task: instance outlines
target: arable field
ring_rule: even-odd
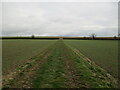
[[[118,71],[118,41],[116,40],[64,40],[64,42],[68,45],[69,45],[74,48],[75,48],[85,55],[86,56],[92,60],[97,64],[104,68],[105,69],[111,74],[115,77],[117,77]]]
[[[82,42],[83,41],[79,41],[73,42],[75,41],[57,40],[59,41],[53,40],[25,40],[12,40],[6,40],[8,41],[3,41],[3,48],[5,48],[6,43],[10,42],[8,46],[6,46],[6,53],[4,50],[3,54],[6,54],[3,58],[4,63],[3,64],[3,68],[6,68],[5,65],[7,64],[9,68],[8,67],[7,70],[11,70],[12,67],[15,67],[15,69],[13,69],[12,73],[7,74],[3,74],[3,83],[2,81],[3,88],[117,88],[117,80],[105,70],[100,66],[96,64],[88,58],[86,56],[87,54],[79,52],[79,49],[73,48],[75,46],[70,43]],[[6,58],[7,58],[8,55],[9,57],[4,62],[6,56]],[[3,70],[3,72],[6,72],[6,69],[4,69]],[[7,50],[10,52],[7,54]],[[11,45],[11,47],[7,47],[10,45]],[[13,64],[17,65],[13,66]],[[22,55],[19,57],[17,56]],[[91,42],[93,42],[92,39]]]
[[[16,40],[2,40],[2,57],[3,61],[2,59],[3,70],[3,74],[7,74],[9,72],[14,70],[15,68],[23,63],[28,59],[32,57],[40,51],[46,48],[55,42],[57,41],[55,40],[20,40],[14,39]]]

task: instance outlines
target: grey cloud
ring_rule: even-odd
[[[45,36],[45,35],[52,36],[88,36],[92,33],[96,33],[98,37],[99,36],[112,36],[117,35],[117,27],[118,23],[117,22],[118,18],[117,7],[117,3],[113,2],[95,3],[96,2],[78,3],[68,3],[70,2],[64,3],[47,2],[45,3],[41,2],[37,3],[31,3],[27,2],[21,3],[10,3],[6,2],[8,3],[3,3],[3,31],[3,36],[18,35],[33,35],[31,34]]]

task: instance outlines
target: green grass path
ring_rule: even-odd
[[[60,88],[64,87],[64,83],[65,79],[64,74],[65,76],[64,72],[65,74],[64,69],[64,63],[61,56],[62,52],[61,47],[60,49],[61,45],[60,43],[62,42],[57,42],[59,43],[55,44],[54,48],[55,48],[53,52],[49,57],[48,55],[47,62],[42,65],[40,69],[37,73],[37,76],[33,83],[34,83],[33,87],[36,88],[54,88],[52,87],[56,88]]]

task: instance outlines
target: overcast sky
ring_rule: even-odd
[[[31,35],[33,34],[37,36],[88,36],[93,33],[94,33],[98,36],[113,36],[118,34],[118,3],[116,2],[70,2],[4,2],[2,5],[2,35],[5,36],[14,36]]]

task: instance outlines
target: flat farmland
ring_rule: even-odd
[[[19,40],[15,39],[17,40],[2,40],[2,60],[3,70],[3,74],[7,74],[7,73],[12,71],[17,67],[25,62],[26,62],[26,60],[32,57],[40,51],[46,48],[52,44],[56,42],[56,40]]]
[[[111,74],[115,77],[117,77],[118,69],[118,41],[116,40],[64,40],[65,43],[70,46],[77,49],[78,50],[93,61],[97,64],[101,66],[101,67],[105,69]]]
[[[16,49],[13,54],[15,54],[20,50],[18,49],[23,49],[18,47],[20,44],[20,47],[21,47],[23,42],[25,42],[25,44],[23,46],[25,50],[23,50],[17,55],[21,55],[22,58],[24,58],[23,60],[17,57],[15,57],[14,61],[11,59],[9,59],[12,62],[6,61],[8,60],[7,58],[5,63],[4,61],[4,64],[10,64],[8,70],[11,70],[11,66],[12,68],[14,63],[15,65],[19,63],[21,63],[22,64],[18,66],[14,66],[15,70],[13,70],[13,72],[7,75],[3,75],[3,83],[2,81],[3,88],[117,88],[117,81],[113,76],[106,72],[107,71],[97,65],[75,49],[70,46],[67,44],[65,44],[66,41],[61,40],[55,41],[39,41],[41,40],[35,41],[37,40],[31,41],[26,41],[22,40],[22,41],[18,40],[20,43],[16,45]],[[33,52],[29,54],[28,57],[25,57],[29,52]],[[27,61],[24,60],[26,60],[25,58],[29,59],[27,58],[32,57]],[[14,49],[8,49],[11,50],[11,53]],[[32,49],[33,45],[35,47],[37,47]],[[27,52],[27,48],[32,50],[28,50]],[[39,54],[35,55],[38,52],[40,53]],[[41,49],[42,51],[43,52],[39,52]],[[13,55],[9,52],[9,54]],[[5,66],[2,68],[6,68]],[[12,43],[14,42],[9,41]],[[42,50],[43,47],[44,50],[43,50]],[[23,61],[25,62],[24,64]],[[26,44],[26,48],[25,46]]]

